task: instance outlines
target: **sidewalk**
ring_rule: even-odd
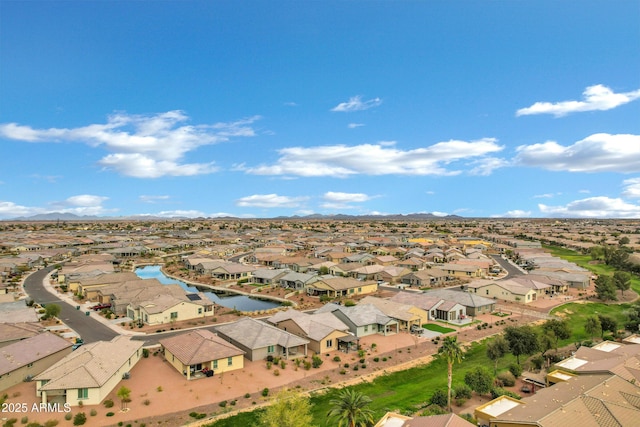
[[[51,283],[50,273],[43,280],[43,285],[46,290],[68,304],[75,307],[80,307],[79,310],[85,312],[90,312],[89,316],[93,319],[98,321],[110,328],[115,332],[121,335],[129,336],[140,335],[147,335],[144,333],[125,329],[120,326],[119,323],[126,323],[132,320],[127,318],[123,318],[112,320],[107,319],[91,308],[97,303],[93,302],[87,302],[81,303],[73,299],[73,296],[70,292],[62,293],[56,290]]]

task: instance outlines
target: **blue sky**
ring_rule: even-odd
[[[640,3],[636,1],[181,1],[1,1],[0,6],[0,143],[3,162],[0,172],[0,219],[51,212],[106,216],[146,215],[204,217],[232,216],[266,218],[287,215],[332,214],[404,214],[424,212],[472,217],[569,217],[640,218]]]

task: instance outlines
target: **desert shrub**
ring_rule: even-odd
[[[244,397],[246,398],[250,398],[251,396],[251,394],[249,393],[245,393]]]
[[[333,359],[334,362],[340,362],[341,360],[342,359],[338,356],[335,356]]]
[[[194,411],[190,413],[189,412],[189,416],[195,419],[201,419],[205,417],[206,417],[206,413],[199,413]]]
[[[319,356],[315,355],[312,358],[312,364],[313,368],[318,368],[322,365],[323,361],[322,360]]]
[[[73,419],[73,424],[74,426],[83,425],[86,423],[86,415],[84,412],[80,412],[76,414]]]
[[[142,354],[143,358],[148,358],[149,356],[149,350],[145,348],[142,350]]]
[[[94,409],[93,408],[90,412],[90,416],[95,416],[97,415],[97,411]]]
[[[142,403],[146,406],[149,406],[151,402],[150,401],[149,399],[145,399]]]
[[[505,395],[519,400],[521,399],[521,396],[516,393],[513,392],[500,387],[493,387],[491,391],[491,395],[493,399],[497,398],[497,397]]]
[[[4,422],[3,427],[13,427],[18,420],[16,419],[18,418],[10,418]]]
[[[520,377],[523,371],[523,369],[520,365],[516,364],[511,364],[508,369],[514,376],[516,378]]]
[[[280,371],[277,369],[276,368],[273,372],[274,376],[278,376],[280,375]]]
[[[514,375],[511,372],[508,371],[498,374],[497,378],[503,385],[504,386],[510,387],[515,385],[516,379]]]
[[[114,412],[107,412],[106,415],[107,417],[111,417],[115,415]]]
[[[462,384],[457,386],[456,386],[454,390],[453,389],[454,395],[455,399],[468,399],[472,397],[472,392],[471,388],[467,385],[466,384]]]
[[[73,416],[70,412],[65,414],[64,419],[68,421],[72,419],[73,417]]]
[[[430,405],[436,405],[442,408],[447,407],[448,401],[447,390],[441,389],[436,389],[433,394],[429,400]]]
[[[263,397],[267,397],[269,393],[269,389],[268,388],[264,388],[261,393]]]
[[[226,400],[224,401],[219,402],[219,406],[222,408],[226,407],[227,406],[227,402]]]
[[[106,408],[110,408],[114,406],[114,404],[113,400],[109,399],[108,399],[104,401],[103,404]]]

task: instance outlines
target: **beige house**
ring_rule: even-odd
[[[41,397],[43,403],[55,402],[63,404],[67,403],[72,406],[85,405],[95,405],[101,403],[107,396],[130,371],[141,358],[143,341],[134,341],[125,336],[118,336],[110,341],[100,341],[82,346],[77,349],[34,378],[36,382],[36,394]]]
[[[535,290],[510,281],[490,281],[478,280],[468,284],[468,291],[487,298],[493,298],[497,300],[502,300],[522,303],[527,304],[538,299],[537,298],[538,292]]]
[[[135,280],[140,280],[136,274],[132,272],[121,272],[117,273],[112,273],[102,274],[96,277],[82,278],[79,280],[76,293],[82,294],[86,299],[93,301],[97,299],[99,294],[98,290],[109,285]]]
[[[420,327],[429,321],[429,312],[410,304],[375,297],[371,296],[367,296],[360,301],[360,304],[371,304],[375,306],[387,316],[396,320],[398,323],[400,330],[409,331],[412,326]]]
[[[349,335],[349,327],[330,313],[322,313],[310,314],[291,309],[283,312],[282,311],[267,319],[266,321],[283,330],[309,340],[308,348],[318,354],[334,351],[338,349],[340,339]]]
[[[313,283],[307,286],[307,294],[312,295],[326,295],[332,298],[373,293],[378,290],[377,282],[365,282],[350,278],[338,277],[333,278],[324,278]]]
[[[72,352],[72,343],[50,332],[46,332],[41,334],[16,342],[0,348],[0,391],[5,390],[26,380],[28,380],[39,374]]]
[[[238,348],[206,329],[199,329],[171,337],[160,341],[166,359],[175,369],[189,380],[198,377],[240,369],[244,368],[244,351]]]
[[[167,324],[172,322],[186,320],[199,319],[207,317],[212,317],[214,313],[213,303],[202,293],[192,294],[177,297],[171,294],[158,294],[152,297],[133,301],[127,306],[127,316],[135,322],[151,325]]]

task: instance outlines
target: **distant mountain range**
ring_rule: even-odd
[[[220,217],[210,218],[206,217],[194,218],[182,217],[178,216],[174,217],[163,217],[147,215],[119,216],[91,216],[87,215],[81,216],[70,213],[53,212],[49,213],[3,220],[4,221],[103,221],[113,220],[122,221],[151,221],[174,220],[211,219],[242,219],[235,217]],[[415,213],[413,214],[367,215],[346,215],[342,214],[328,215],[315,214],[306,216],[282,216],[271,218],[251,218],[253,219],[276,220],[336,220],[340,221],[361,220],[419,221],[426,220],[445,219],[462,220],[467,219],[456,215],[439,216],[429,213]]]

